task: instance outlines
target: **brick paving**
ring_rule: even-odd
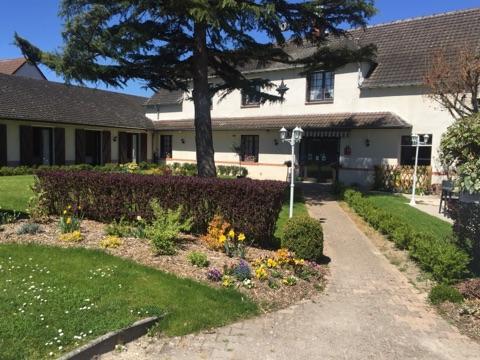
[[[331,276],[327,290],[316,299],[300,303],[283,310],[203,333],[174,338],[151,339],[144,337],[128,345],[124,352],[106,354],[102,359],[116,360],[129,359],[309,359],[480,359],[480,345],[460,334],[458,330],[444,320],[426,303],[425,295],[416,290],[398,270],[387,261],[335,202],[319,195],[318,187],[311,186],[306,188],[310,215],[324,220],[325,242],[325,254],[331,258]]]

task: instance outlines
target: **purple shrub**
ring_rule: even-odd
[[[222,277],[223,276],[221,271],[216,268],[212,268],[207,271],[207,278],[212,281],[217,282],[221,281]]]
[[[153,199],[158,199],[161,206],[168,209],[175,209],[182,205],[185,217],[193,217],[193,230],[198,233],[204,233],[215,214],[221,214],[236,230],[240,231],[260,245],[272,239],[276,223],[282,204],[286,183],[277,181],[263,181],[247,179],[225,179],[179,176],[164,176],[118,173],[108,173],[89,171],[38,171],[38,190],[45,191],[45,199],[51,214],[60,214],[67,204],[81,206],[84,217],[93,220],[108,222],[122,218],[133,221],[138,215],[147,220],[152,219],[152,211],[149,202]]]

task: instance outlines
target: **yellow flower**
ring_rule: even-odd
[[[246,238],[244,234],[242,233],[241,232],[238,236],[238,241],[242,241],[241,242],[245,240]]]
[[[67,208],[69,211],[71,209],[71,205],[68,205]]]
[[[267,261],[267,267],[272,268],[273,268],[277,267],[278,263],[273,259],[269,258]]]
[[[221,235],[219,238],[219,242],[223,244],[224,244],[226,240],[226,236],[225,235]]]
[[[231,239],[232,238],[235,236],[235,233],[233,229],[229,231],[228,235]]]
[[[268,273],[264,265],[261,265],[260,267],[255,270],[255,277],[258,279],[263,280],[267,278],[268,278]]]
[[[63,213],[64,215],[67,214],[67,210],[64,210]]]
[[[68,224],[71,224],[72,220],[71,217],[69,217],[66,219],[66,223]]]
[[[78,210],[81,210],[83,208],[80,206],[78,206]]]

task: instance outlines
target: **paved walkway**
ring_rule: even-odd
[[[431,215],[448,222],[453,224],[453,220],[445,215],[444,213],[439,213],[440,195],[416,195],[416,208]],[[410,200],[412,195],[403,195]]]
[[[180,338],[156,340],[152,342],[143,338],[129,345],[126,352],[109,354],[101,359],[289,359],[463,359],[480,359],[480,346],[462,335],[439,316],[426,304],[425,300],[396,268],[388,262],[354,224],[334,201],[323,201],[314,195],[310,200],[309,210],[312,216],[323,220],[326,239],[326,253],[331,259],[331,279],[326,291],[315,301],[307,301],[283,310],[221,328],[209,333],[191,335]]]

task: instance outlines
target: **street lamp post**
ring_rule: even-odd
[[[303,136],[304,131],[300,127],[295,127],[292,132],[292,136],[289,138],[287,138],[288,132],[284,127],[280,131],[280,139],[284,142],[288,142],[291,146],[291,163],[290,178],[291,182],[290,187],[290,199],[289,218],[292,218],[293,214],[294,192],[294,184],[295,178],[294,180],[295,173],[294,175],[295,161],[295,145],[300,142]]]
[[[415,195],[416,197],[417,170],[418,166],[418,164],[419,150],[420,146],[427,145],[429,140],[429,135],[424,135],[423,137],[423,141],[420,141],[420,136],[417,134],[412,134],[411,138],[412,140],[412,145],[416,146],[415,159],[414,171],[413,178],[413,182],[411,199],[410,203],[411,207],[416,205]]]

